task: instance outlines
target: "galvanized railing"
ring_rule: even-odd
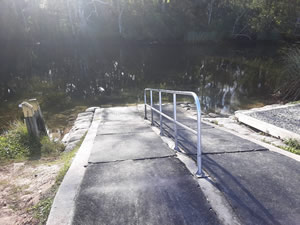
[[[166,118],[174,123],[174,133],[175,145],[174,149],[178,151],[179,150],[178,145],[178,140],[177,125],[181,127],[186,129],[197,136],[197,162],[198,170],[196,174],[199,176],[202,176],[202,162],[201,155],[202,157],[201,146],[201,107],[200,102],[198,97],[194,92],[184,91],[164,90],[160,89],[156,89],[146,88],[144,91],[145,113],[145,119],[147,119],[147,107],[148,105],[151,109],[151,124],[154,125],[153,118],[153,113],[154,111],[160,115],[160,131],[161,135],[163,134],[163,130],[162,117]],[[177,121],[176,105],[176,95],[191,96],[194,98],[195,103],[197,111],[197,131],[196,131],[185,125]],[[173,119],[169,116],[162,112],[162,96],[161,98],[162,93],[172,94],[173,96]],[[159,110],[154,107],[153,104],[153,92],[158,92],[159,94]],[[147,104],[147,91],[151,92],[150,93],[150,104],[151,105]]]

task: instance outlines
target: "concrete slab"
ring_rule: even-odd
[[[186,119],[178,121],[179,122],[187,126],[196,131],[197,129],[197,121],[192,119],[186,118]],[[163,128],[168,130],[173,130],[174,124],[172,121],[165,119],[163,119]],[[201,124],[201,129],[213,129],[213,126],[202,123]],[[158,126],[160,122],[159,118],[160,117],[155,115],[154,118],[154,122],[157,123]],[[177,126],[178,131],[180,129],[184,130],[186,128],[183,128],[179,126]]]
[[[244,224],[254,224],[258,225],[279,224],[299,225],[300,217],[300,194],[299,190],[300,184],[300,165],[297,161],[274,152],[265,151],[263,152],[250,152],[214,155],[203,155],[203,166],[216,181],[218,186],[223,192],[233,207],[236,213]]]
[[[109,121],[107,122],[103,122],[99,125],[97,135],[114,134],[118,134],[135,133],[152,132],[149,125],[148,125],[143,121],[138,121],[134,122],[128,121]]]
[[[297,161],[274,152],[267,151],[267,149],[229,133],[216,128],[212,129],[202,130],[202,145],[204,153],[202,157],[203,168],[215,182],[214,183],[225,196],[230,203],[242,224],[250,225],[255,224],[261,225],[266,224],[284,224],[299,225],[300,217],[300,194],[299,190],[300,182],[300,165]],[[179,141],[183,145],[185,150],[194,153],[190,156],[196,161],[196,137],[183,130],[178,130],[181,136]]]
[[[114,163],[97,164],[88,166],[77,200],[75,215],[72,225],[93,224],[118,225],[122,224],[181,225],[220,224],[198,185],[186,168],[177,158],[162,158],[153,160],[133,161],[126,161]]]
[[[172,117],[173,117],[173,113],[175,112],[173,112],[174,108],[173,110],[173,105],[171,104],[166,104],[162,106],[162,111],[168,115]],[[181,107],[177,105],[176,111],[177,113],[176,112],[177,116],[177,120],[183,120],[187,119],[187,116],[181,112],[183,112],[183,111]]]
[[[91,155],[88,161],[92,163],[107,162],[122,160],[128,160],[149,158],[158,157],[163,157],[174,156],[175,154],[167,145],[163,143],[159,136],[158,136],[153,132],[145,133],[126,134],[104,135],[98,135],[95,140]]]
[[[143,118],[139,116],[139,115],[135,107],[131,106],[133,107],[121,107],[103,108],[103,110],[101,116],[101,120],[104,121],[143,121]]]
[[[87,165],[90,153],[97,130],[100,121],[97,119],[99,114],[101,114],[101,109],[96,109],[93,117],[93,121],[86,136],[75,157],[72,162],[72,163],[63,180],[59,187],[52,204],[51,209],[47,221],[46,225],[68,225],[72,224],[72,219],[74,214],[75,206],[75,200],[83,178],[86,170],[84,166]]]
[[[177,116],[177,121],[195,130],[197,129],[197,121],[194,119],[190,118],[185,115],[179,110],[178,109]],[[171,127],[172,129],[173,127],[173,122],[167,119],[163,118],[163,126],[167,127],[165,128],[167,129]],[[160,121],[159,117],[160,118],[158,113],[154,112],[153,114],[154,118],[154,120],[158,125]],[[211,129],[214,127],[203,123],[201,123],[201,129]],[[173,111],[167,110],[165,110],[164,113],[173,118]],[[149,109],[147,114],[148,120],[151,120],[151,114]],[[185,129],[183,128],[182,128],[178,126],[178,129]]]
[[[266,148],[226,132],[216,129],[211,126],[207,124],[201,123],[202,139],[202,152],[205,154],[213,153],[234,152],[254,151],[263,150],[267,150]],[[183,128],[178,127],[179,142],[179,146],[188,152],[192,154],[196,154],[197,150],[196,146],[197,142],[197,137],[189,131]],[[177,115],[185,125],[187,125],[196,131],[197,128],[197,123],[195,119],[189,118],[185,115],[183,111],[178,110]],[[168,120],[164,119],[163,122],[164,134],[174,139],[174,131],[172,122]],[[165,113],[172,116],[172,107],[168,106],[169,107],[165,106]],[[154,111],[154,118],[155,122],[159,124],[159,114]],[[152,114],[148,113],[148,117]]]
[[[171,117],[172,119],[173,117],[173,105],[171,104],[165,104],[163,105],[162,106],[162,112],[167,115]],[[176,110],[177,114],[177,120],[179,121],[187,119],[187,117],[181,113],[180,114],[181,110],[181,109],[178,105]],[[147,117],[150,118],[151,118],[151,111],[149,107],[147,107]],[[154,105],[154,109],[155,107],[158,111],[159,109],[159,105]],[[154,111],[153,111],[155,116],[159,116],[159,114]]]
[[[201,135],[202,145],[202,150],[203,154],[215,154],[235,152],[260,151],[263,150],[268,150],[264,147],[224,131],[217,129],[206,129],[202,131]],[[197,150],[196,145],[197,147],[197,136],[188,131],[184,130],[178,130],[178,140],[179,146],[186,150],[188,153],[196,154]],[[173,133],[171,133],[171,134],[173,138]]]

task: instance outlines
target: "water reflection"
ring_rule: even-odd
[[[123,45],[112,43],[82,42],[74,48],[74,44],[63,46],[59,45],[50,48],[46,43],[42,42],[34,48],[23,43],[18,43],[18,49],[7,47],[0,54],[1,63],[0,68],[1,77],[0,90],[1,103],[18,100],[27,97],[34,97],[41,98],[46,107],[69,104],[78,101],[88,104],[132,103],[143,98],[143,88],[148,87],[195,91],[200,97],[204,110],[228,113],[240,108],[248,100],[253,98],[260,99],[265,98],[277,84],[280,78],[277,49],[271,46],[242,49],[238,47],[220,45],[194,46],[147,46]]]

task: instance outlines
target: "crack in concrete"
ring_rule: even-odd
[[[255,152],[262,151],[269,151],[269,149],[265,148],[261,148],[259,149],[252,149],[240,150],[234,151],[212,152],[202,152],[202,155],[214,155],[221,154],[243,153]],[[163,129],[163,133],[164,131],[166,135],[165,136],[173,140],[174,140],[174,136],[167,131]],[[183,144],[179,142],[179,144],[183,150],[188,151],[188,150]],[[193,153],[189,152],[190,153],[186,153],[186,155],[197,155],[197,153]],[[186,141],[188,141],[188,139],[180,135],[177,135]],[[197,147],[195,146],[194,146],[195,148]]]
[[[228,154],[241,153],[245,153],[263,151],[269,151],[269,150],[264,148],[262,149],[255,149],[247,150],[235,151],[219,152],[214,152],[208,153],[210,152],[204,153],[201,154],[203,155],[211,155],[224,154]]]
[[[202,155],[213,155],[226,154],[243,153],[259,152],[264,151],[269,151],[268,149],[264,148],[262,149],[256,149],[248,150],[236,151],[220,152],[209,152],[211,153],[207,152],[202,152]],[[181,153],[187,156],[197,156],[197,153],[183,152],[181,150]]]
[[[157,157],[146,157],[142,158],[128,159],[117,160],[111,161],[95,162],[88,162],[88,165],[84,166],[87,167],[90,165],[106,164],[109,163],[115,163],[127,161],[135,161],[152,160],[157,159],[172,158],[176,158],[176,157],[175,153],[174,155],[163,156]]]

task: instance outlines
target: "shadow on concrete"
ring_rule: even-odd
[[[203,167],[213,178],[217,180],[217,184],[216,185],[219,190],[221,190],[230,201],[234,209],[241,218],[244,224],[260,224],[264,225],[269,224],[280,225],[280,224],[261,202],[257,200],[253,194],[243,185],[239,181],[235,176],[219,164],[208,155],[203,157]],[[219,171],[220,169],[225,176],[225,177],[220,176],[213,168],[218,167]],[[241,189],[237,193],[236,189]],[[244,200],[247,199],[247,201]]]
[[[111,224],[115,225],[126,224],[177,225],[215,225],[220,224],[202,192],[199,190],[197,182],[193,178],[182,163],[177,159],[173,157],[171,158],[162,158],[153,160],[135,161],[126,161],[115,163],[109,163],[92,165],[88,166],[77,200],[75,215],[73,221],[73,225],[92,224]]]
[[[119,116],[118,113],[129,114],[130,110],[114,108],[104,110],[103,117],[114,121],[109,123],[105,129],[109,129],[115,132],[114,134],[98,134],[96,137],[87,168],[76,201],[76,206],[73,221],[73,225],[82,224],[92,224],[121,225],[126,224],[179,225],[183,224],[190,225],[215,225],[220,224],[215,213],[212,209],[204,195],[200,189],[198,183],[180,160],[176,158],[176,154],[153,132],[149,126],[144,126],[138,122],[139,119],[135,120],[136,124],[130,124],[127,116]],[[129,126],[133,129],[123,129]],[[120,129],[122,132],[118,133]]]
[[[299,225],[300,217],[300,195],[299,191],[300,181],[300,165],[294,160],[282,155],[268,151],[268,149],[224,131],[210,127],[206,127],[202,132],[203,167],[216,182],[216,187],[222,191],[244,224],[256,224],[261,225],[270,224],[288,224]],[[178,129],[178,138],[179,146],[196,161],[196,147],[197,139],[195,135],[183,129]],[[163,121],[163,134],[174,140],[174,129],[172,123]],[[159,115],[154,112],[154,123],[159,129]],[[185,118],[186,125],[195,123],[194,119]]]

